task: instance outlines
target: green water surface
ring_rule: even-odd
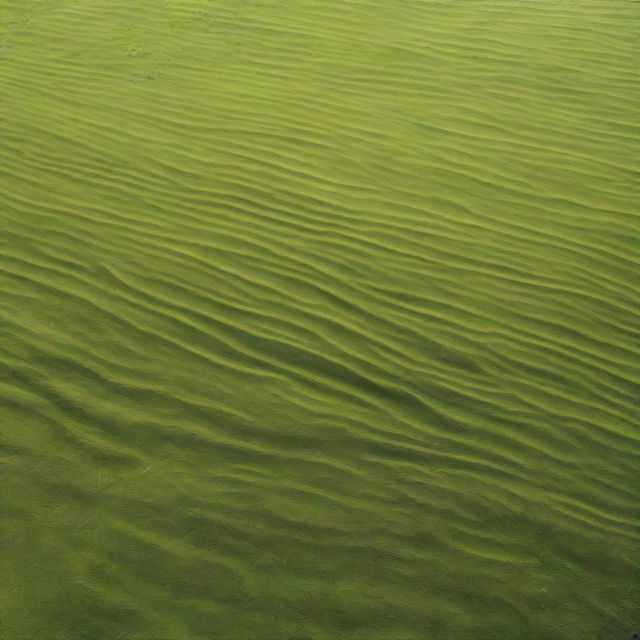
[[[616,0],[0,0],[0,638],[7,640],[624,640],[640,629],[639,235],[640,231],[640,2]]]

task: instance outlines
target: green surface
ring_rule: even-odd
[[[545,1],[269,0],[0,0],[0,333],[1,461],[0,614],[3,640],[620,640],[640,630],[639,419],[640,3],[614,0]]]

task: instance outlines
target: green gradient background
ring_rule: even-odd
[[[638,384],[640,3],[616,1],[461,1],[0,0],[0,240],[1,620],[3,640],[620,640],[640,630]]]

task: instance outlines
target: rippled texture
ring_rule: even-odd
[[[0,0],[0,394],[2,398],[2,637],[8,640],[338,640],[618,640],[638,630],[639,574],[638,317],[640,4],[615,0],[536,1],[282,0]]]

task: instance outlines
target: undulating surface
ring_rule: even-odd
[[[622,1],[414,0],[0,0],[0,378],[2,450],[1,637],[8,640],[583,640],[629,638],[639,625],[640,580],[638,391],[640,3]]]

